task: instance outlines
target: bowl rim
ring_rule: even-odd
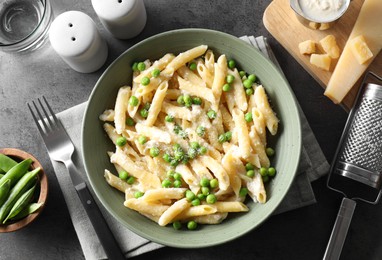
[[[1,148],[0,153],[9,156],[16,157],[22,160],[29,158],[33,160],[31,167],[33,169],[40,167],[41,169],[38,175],[39,180],[40,184],[40,192],[39,197],[37,202],[42,202],[43,203],[39,209],[35,212],[18,221],[8,224],[0,225],[0,233],[4,233],[16,231],[22,228],[27,226],[31,223],[35,221],[35,220],[40,214],[44,208],[46,204],[47,199],[49,190],[48,180],[44,170],[40,162],[31,154],[25,151],[15,148]]]
[[[193,28],[187,28],[185,29],[176,29],[156,34],[141,41],[133,45],[123,52],[109,65],[96,82],[87,102],[83,117],[81,137],[82,153],[85,171],[91,185],[97,197],[108,212],[111,215],[121,224],[128,229],[142,237],[154,242],[164,245],[179,248],[200,248],[212,246],[225,243],[244,235],[260,225],[270,217],[284,199],[292,184],[296,176],[301,154],[302,147],[301,126],[301,122],[298,109],[298,102],[285,76],[281,73],[274,63],[262,55],[260,51],[252,47],[247,43],[237,37],[227,33],[211,29]],[[293,122],[299,130],[294,146],[296,147],[296,159],[293,168],[293,175],[286,184],[287,188],[283,190],[282,194],[278,191],[282,199],[277,202],[267,216],[258,221],[258,225],[249,227],[240,233],[236,233],[234,237],[223,239],[217,239],[216,241],[198,245],[186,244],[182,244],[174,242],[164,241],[144,232],[130,224],[126,223],[108,204],[99,191],[95,187],[96,185],[89,173],[90,172],[88,165],[85,161],[87,157],[85,153],[85,142],[84,133],[87,125],[85,125],[87,116],[90,110],[90,102],[97,93],[97,86],[102,82],[104,77],[115,67],[118,62],[126,53],[134,51],[134,49],[139,47],[154,39],[169,36],[172,34],[193,33],[191,32],[197,33],[202,32],[216,34],[232,39],[238,44],[257,52],[268,66],[272,67],[277,71],[278,75],[284,82],[290,95],[294,102],[292,112],[294,112],[296,121]]]

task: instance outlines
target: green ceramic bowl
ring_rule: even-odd
[[[85,112],[82,131],[83,156],[87,174],[93,189],[104,207],[121,223],[135,233],[147,239],[164,245],[183,248],[197,248],[217,245],[234,239],[256,228],[268,218],[284,198],[295,177],[299,161],[301,148],[301,133],[299,116],[295,98],[287,82],[272,63],[250,45],[235,37],[221,32],[202,29],[183,29],[159,34],[149,38],[137,44],[126,51],[110,65],[97,82],[91,95]],[[170,52],[175,54],[205,43],[215,52],[236,60],[239,67],[250,73],[255,73],[265,87],[277,114],[281,121],[277,138],[270,140],[277,153],[272,163],[278,171],[276,177],[266,186],[268,201],[263,205],[246,202],[250,209],[248,213],[232,214],[220,225],[203,225],[195,231],[181,230],[174,230],[171,225],[162,227],[134,211],[123,206],[124,195],[107,184],[103,176],[104,169],[113,169],[106,152],[115,150],[115,148],[104,132],[100,121],[98,117],[105,109],[114,107],[117,91],[123,85],[130,85],[131,79],[131,64],[135,61],[147,59],[157,59]]]

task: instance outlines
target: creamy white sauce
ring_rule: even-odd
[[[320,22],[328,22],[336,20],[343,12],[346,7],[345,0],[298,0],[301,9],[305,16],[309,19],[313,21]]]

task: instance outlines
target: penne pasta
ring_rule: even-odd
[[[169,52],[154,62],[148,59],[143,61],[146,67],[143,71],[135,70],[132,75],[131,87],[121,86],[118,90],[114,106],[103,111],[99,118],[108,137],[115,146],[115,150],[106,152],[118,175],[104,168],[105,183],[124,194],[124,206],[155,222],[162,227],[176,221],[183,222],[194,221],[201,224],[218,224],[225,220],[230,212],[246,212],[250,209],[245,204],[247,200],[257,203],[266,203],[267,199],[266,187],[260,174],[261,167],[269,168],[271,164],[266,152],[268,130],[273,136],[277,131],[279,121],[271,107],[264,89],[261,85],[252,84],[256,92],[252,95],[246,94],[238,69],[228,65],[226,54],[216,54],[205,45],[200,45],[175,55]],[[233,82],[227,79],[227,75],[233,75]],[[244,188],[248,190],[248,195],[243,195]],[[226,84],[230,84],[229,88],[222,88]]]
[[[268,98],[263,87],[264,86],[259,85],[261,86],[256,87],[254,95],[255,99],[256,105],[262,113],[264,116],[267,128],[272,135],[276,135],[278,128],[278,121],[279,121],[271,107],[268,101]]]

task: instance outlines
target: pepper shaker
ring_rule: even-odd
[[[108,54],[108,50],[106,42],[99,33],[93,20],[87,15],[79,11],[67,11],[56,17],[51,26],[49,37],[52,47],[71,68],[82,73],[90,73],[99,69],[105,62]]]
[[[146,23],[147,17],[145,6],[143,0],[113,0],[109,1],[101,0],[92,0],[92,5],[101,22],[108,31],[115,37],[119,39],[129,39],[134,37],[138,35],[144,28]]]

